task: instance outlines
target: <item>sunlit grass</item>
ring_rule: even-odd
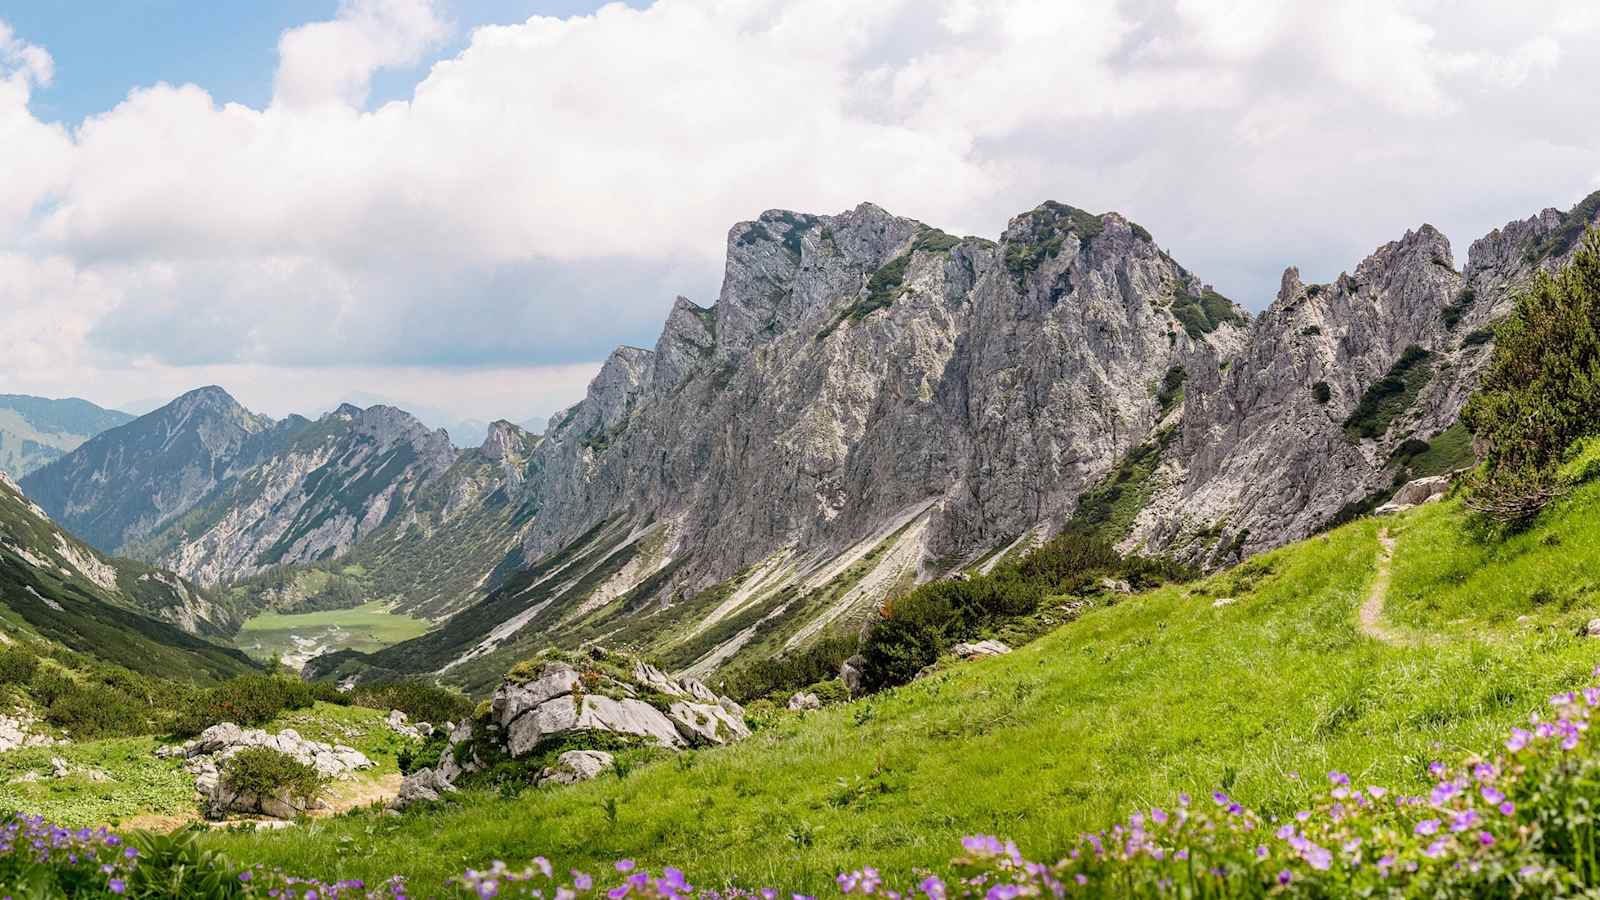
[[[576,787],[532,791],[512,799],[477,793],[446,809],[391,818],[361,814],[278,833],[208,835],[207,842],[242,861],[372,880],[403,872],[421,889],[473,864],[546,855],[560,866],[598,870],[620,857],[685,867],[705,883],[780,884],[796,890],[820,889],[840,870],[871,863],[900,875],[946,860],[962,834],[981,832],[1011,835],[1037,859],[1065,852],[1078,834],[1143,805],[1226,786],[1239,800],[1264,811],[1293,809],[1335,766],[1365,780],[1420,788],[1430,759],[1487,745],[1556,690],[1580,683],[1600,656],[1600,646],[1552,631],[1463,632],[1416,647],[1388,647],[1357,633],[1354,614],[1375,571],[1377,522],[1367,520],[1266,556],[1200,584],[1168,588],[1095,611],[1010,655],[954,668],[885,695],[783,721],[738,746],[668,760]],[[1460,510],[1432,507],[1405,522],[1395,580],[1412,541],[1437,517],[1460,524]]]

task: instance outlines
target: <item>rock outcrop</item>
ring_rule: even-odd
[[[57,740],[36,730],[36,721],[29,716],[12,716],[0,715],[0,752],[29,747],[49,746],[58,743]]]
[[[393,807],[400,808],[421,800],[434,800],[456,788],[458,781],[500,759],[529,764],[532,781],[568,784],[591,778],[614,765],[612,751],[630,746],[674,751],[730,743],[750,736],[740,706],[691,679],[675,679],[631,657],[596,648],[581,654],[549,654],[514,667],[493,695],[483,717],[454,725],[441,749],[438,765],[409,773]],[[568,749],[574,743],[591,743],[593,747]]]
[[[261,729],[245,729],[233,723],[221,723],[208,728],[194,739],[183,744],[160,748],[156,754],[162,758],[183,758],[185,770],[196,777],[196,787],[205,805],[208,818],[219,819],[232,815],[263,815],[274,818],[291,818],[319,807],[313,798],[296,797],[286,791],[264,795],[238,788],[228,782],[225,769],[226,761],[246,748],[258,747],[277,751],[316,769],[319,775],[331,779],[343,779],[373,766],[372,761],[359,751],[349,747],[307,740],[290,728],[273,735]]]

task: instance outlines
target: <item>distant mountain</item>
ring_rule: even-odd
[[[225,635],[238,626],[213,594],[173,574],[137,562],[107,557],[66,533],[25,497],[14,481],[0,473],[0,632],[30,632],[140,672],[191,681],[211,681],[251,671],[257,668],[239,651],[218,646],[195,635]]]
[[[250,413],[219,387],[211,386],[188,392],[165,407],[93,437],[71,453],[21,479],[23,489],[59,523],[105,553],[123,553],[131,544],[149,537],[185,513],[232,476],[265,456],[285,438],[270,418]]]
[[[122,412],[105,409],[87,401],[75,398],[58,400],[24,395],[0,395],[0,471],[19,478],[74,449],[93,436],[129,421],[134,417]]]

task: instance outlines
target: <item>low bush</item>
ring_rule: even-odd
[[[437,729],[421,744],[408,743],[397,752],[397,765],[402,775],[408,775],[423,768],[435,768],[439,763],[443,752],[448,745],[448,730]]]
[[[861,642],[855,635],[827,634],[803,649],[777,657],[755,660],[730,672],[719,680],[716,686],[724,694],[742,703],[769,696],[786,700],[792,693],[805,687],[837,676],[844,661],[857,652]]]
[[[359,687],[350,695],[349,701],[359,706],[387,711],[400,710],[413,721],[445,726],[472,716],[473,704],[470,698],[458,691],[421,680],[413,679]]]
[[[39,668],[39,657],[29,648],[19,643],[0,650],[0,684],[27,685],[32,681]]]
[[[179,710],[171,729],[176,736],[192,736],[215,724],[228,722],[249,726],[265,724],[283,711],[310,708],[316,700],[316,693],[310,685],[297,679],[277,676],[251,675],[237,677],[193,697]]]
[[[1192,569],[1167,559],[1119,556],[1110,542],[1094,533],[1074,530],[1062,534],[1014,562],[1002,562],[989,574],[926,583],[887,603],[862,642],[863,687],[870,692],[908,682],[954,643],[979,637],[1003,623],[1033,614],[1047,596],[1084,596],[1097,591],[1103,578],[1126,580],[1136,590],[1194,577]]]
[[[284,792],[291,798],[307,802],[314,801],[328,781],[314,767],[278,750],[266,747],[247,747],[226,761],[222,769],[223,780],[235,791],[268,798]]]

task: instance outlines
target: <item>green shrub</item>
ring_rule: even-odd
[[[472,716],[474,703],[459,691],[417,679],[408,680],[361,686],[354,691],[350,699],[355,705],[384,711],[401,710],[414,722],[426,722],[437,725],[447,725]]]
[[[1071,529],[1012,563],[1002,563],[989,574],[926,583],[885,605],[880,619],[868,630],[861,648],[863,687],[870,692],[908,682],[954,643],[975,638],[1002,624],[1033,614],[1047,596],[1095,594],[1103,577],[1120,578],[1141,589],[1194,576],[1191,569],[1170,560],[1119,556],[1111,543],[1093,532]]]
[[[1384,377],[1369,387],[1344,425],[1347,436],[1353,441],[1381,437],[1395,418],[1407,410],[1432,377],[1432,354],[1417,345],[1411,345],[1406,348]]]
[[[225,782],[236,791],[263,797],[276,795],[285,790],[290,798],[309,802],[315,799],[327,782],[315,767],[301,762],[289,755],[267,747],[250,747],[239,751],[224,764],[222,774]]]
[[[315,694],[311,686],[301,680],[277,676],[250,675],[237,677],[193,697],[178,713],[173,724],[173,734],[180,736],[192,736],[215,724],[230,722],[246,726],[263,725],[284,711],[309,708],[315,703]]]
[[[73,684],[65,689],[57,692],[46,709],[45,718],[49,723],[64,730],[76,741],[116,736],[129,736],[148,733],[153,730],[151,710],[126,694],[99,684]]]
[[[1327,404],[1331,399],[1331,389],[1328,383],[1324,381],[1319,381],[1312,385],[1312,394],[1315,401],[1320,404]]]
[[[407,744],[397,752],[397,764],[402,775],[408,775],[423,768],[434,768],[439,764],[442,754],[448,743],[448,731],[444,729],[436,729],[422,744]]]
[[[16,644],[0,650],[0,684],[27,685],[32,681],[39,668],[39,658],[32,650],[21,644]]]
[[[836,676],[843,662],[858,651],[860,641],[855,635],[826,634],[800,650],[777,657],[755,660],[730,672],[718,681],[717,688],[725,694],[742,703],[766,696],[787,696],[807,686]]]
[[[1564,452],[1577,440],[1600,430],[1600,232],[1590,231],[1559,276],[1540,272],[1531,286],[1516,297],[1514,312],[1497,329],[1494,351],[1478,392],[1464,408],[1462,420],[1485,449],[1482,468],[1470,478],[1467,504],[1499,521],[1516,525],[1527,521],[1562,491],[1556,469]]]

